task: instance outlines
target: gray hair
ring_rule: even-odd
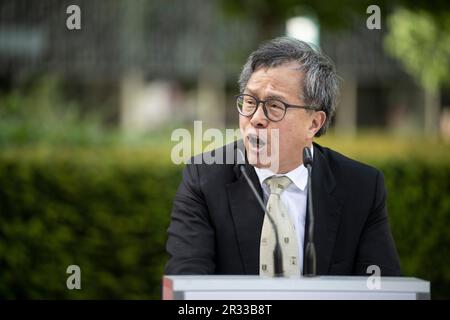
[[[299,70],[304,73],[304,80],[300,88],[300,96],[306,104],[320,106],[321,110],[325,112],[326,116],[326,120],[323,126],[316,134],[317,137],[323,135],[328,128],[334,114],[339,93],[338,79],[333,62],[326,56],[317,49],[313,48],[305,42],[289,37],[279,37],[264,43],[255,51],[251,53],[241,72],[238,83],[242,94],[253,72],[262,67],[274,67],[294,61],[298,62],[300,66]]]

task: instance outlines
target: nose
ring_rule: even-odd
[[[269,122],[269,121],[265,115],[264,112],[263,107],[261,102],[258,106],[256,111],[251,118],[250,121],[253,127],[262,128],[266,128]]]

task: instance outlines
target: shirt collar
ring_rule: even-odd
[[[270,170],[266,168],[260,168],[254,167],[260,183],[263,185],[264,180],[270,177],[275,176],[286,176],[292,181],[294,185],[302,191],[304,191],[306,187],[308,174],[307,170],[303,164],[294,169],[284,174],[275,174]],[[310,148],[311,152],[312,158],[314,153],[312,144]]]

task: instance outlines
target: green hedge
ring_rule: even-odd
[[[1,156],[0,167],[0,297],[5,298],[160,298],[160,278],[166,258],[164,247],[171,203],[180,177],[180,168],[161,163],[159,155],[152,156],[137,152],[117,151],[94,151],[16,152]],[[82,290],[69,291],[66,287],[66,267],[73,264],[80,265]]]
[[[128,298],[159,298],[162,269],[166,259],[164,246],[173,196],[181,177],[181,167],[170,165],[167,153],[134,149],[86,150],[46,150],[25,149],[0,152],[0,298]],[[450,235],[448,231],[450,216],[450,163],[445,161],[429,163],[417,160],[373,163],[384,172],[389,193],[388,204],[391,223],[405,275],[420,277],[432,281],[432,294],[434,298],[450,298]],[[72,264],[80,265],[82,274],[81,290],[67,290],[66,285],[66,267]]]
[[[450,161],[434,162],[426,162],[418,160],[409,160],[390,163],[381,163],[380,167],[384,173],[388,190],[388,207],[391,225],[401,260],[402,270],[406,276],[413,276],[429,280],[431,280],[432,298],[450,298]]]

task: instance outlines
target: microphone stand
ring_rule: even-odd
[[[244,176],[254,195],[265,214],[269,219],[274,231],[275,235],[275,245],[273,254],[274,262],[274,277],[283,277],[283,268],[282,253],[281,248],[279,242],[278,234],[278,230],[276,225],[272,217],[267,210],[259,194],[251,180],[248,175],[243,164],[238,164],[241,172]],[[238,152],[243,159],[242,150],[238,149]]]
[[[303,163],[307,169],[308,173],[307,186],[308,212],[309,225],[308,230],[308,241],[306,246],[305,255],[306,262],[304,275],[308,277],[313,277],[317,275],[316,268],[317,260],[316,256],[316,252],[314,242],[314,221],[313,206],[312,195],[311,176],[312,166],[313,162],[311,153],[308,147],[305,147],[303,151]]]

